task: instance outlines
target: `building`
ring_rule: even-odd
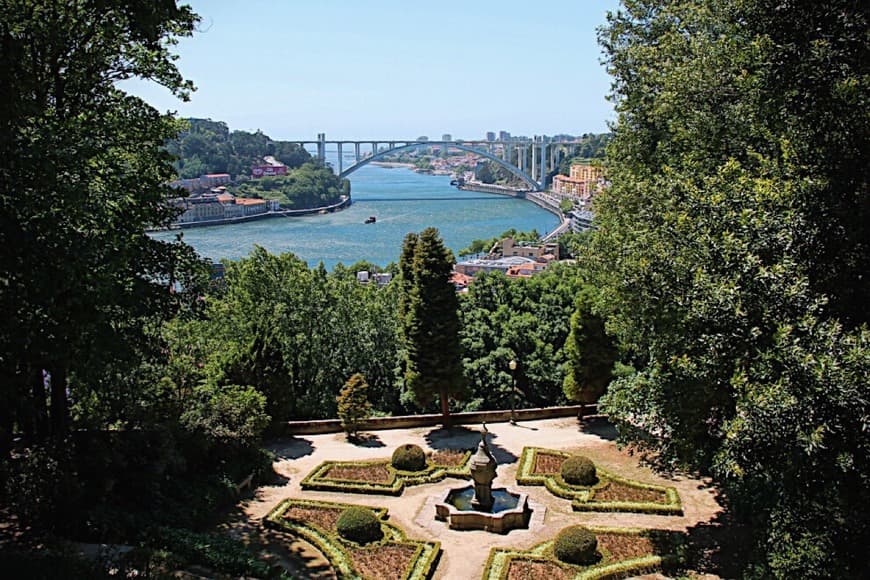
[[[201,188],[208,189],[230,183],[231,179],[230,175],[227,173],[217,173],[215,174],[206,174],[200,177]]]
[[[364,285],[374,281],[380,289],[385,286],[392,280],[392,274],[387,272],[383,273],[360,271],[356,273],[357,282]]]
[[[600,186],[603,180],[603,172],[601,168],[596,166],[584,164],[576,164],[571,166],[569,176],[557,175],[553,178],[552,191],[556,195],[573,198],[583,203],[588,202]]]
[[[457,263],[454,267],[455,271],[468,276],[474,276],[481,272],[487,273],[488,272],[499,271],[506,273],[512,267],[520,266],[537,262],[532,259],[519,256],[511,256],[493,260],[487,259],[472,259]],[[545,263],[542,268],[547,268]]]
[[[451,134],[443,134],[441,140],[444,141],[452,141],[453,139]]]
[[[499,130],[499,135],[498,139],[501,141],[510,141],[511,139],[511,135],[508,131],[501,130],[500,132]]]
[[[593,222],[594,216],[593,212],[585,209],[578,209],[576,208],[569,213],[570,230],[575,233],[588,230],[594,228]]]
[[[486,141],[493,142],[496,138],[496,134],[493,132],[486,132]]]
[[[506,238],[501,241],[501,252],[503,257],[507,257],[518,256],[532,259],[536,261],[547,262],[558,260],[559,256],[559,247],[557,243],[536,244],[526,243],[521,243],[517,244],[512,238]]]

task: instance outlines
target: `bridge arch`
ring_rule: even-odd
[[[361,160],[341,172],[339,177],[345,178],[355,171],[368,164],[400,151],[432,146],[445,146],[476,154],[496,163],[520,179],[534,190],[538,191],[542,189],[540,184],[533,179],[530,175],[511,164],[496,156],[488,151],[460,143],[449,141],[428,141],[409,143],[394,147]]]

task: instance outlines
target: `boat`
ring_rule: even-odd
[[[364,223],[367,224],[375,223],[376,221],[376,216],[369,216],[365,221]]]

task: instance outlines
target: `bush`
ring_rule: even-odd
[[[573,564],[585,565],[594,563],[597,558],[597,539],[594,533],[582,526],[571,526],[559,532],[554,543],[554,555],[561,561]]]
[[[399,470],[415,472],[424,470],[426,467],[426,459],[424,451],[420,446],[413,444],[404,444],[396,449],[392,456],[391,463],[394,468]]]
[[[597,481],[596,471],[594,463],[588,458],[584,456],[575,455],[568,458],[564,461],[561,467],[561,475],[563,480],[567,483],[573,485],[589,486],[594,485]]]
[[[380,540],[383,536],[380,521],[374,513],[370,509],[356,507],[352,507],[343,511],[339,517],[336,525],[339,535],[343,538],[362,544]]]
[[[337,398],[338,407],[337,411],[342,427],[349,437],[355,437],[363,421],[371,415],[372,407],[367,398],[368,385],[362,373],[355,373],[347,382]]]

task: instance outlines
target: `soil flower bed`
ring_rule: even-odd
[[[426,468],[417,472],[403,471],[394,468],[388,459],[372,461],[325,461],[313,469],[301,482],[301,487],[306,490],[337,491],[353,493],[366,493],[392,495],[401,495],[406,485],[414,485],[437,482],[449,477],[464,479],[470,476],[469,466],[470,450],[441,450],[428,455]]]
[[[342,538],[337,532],[336,524],[341,513],[352,505],[346,504],[293,499],[286,499],[270,512],[265,521],[265,525],[303,538],[317,547],[329,561],[340,578],[359,578],[375,580],[420,580],[429,578],[436,567],[440,552],[440,543],[408,539],[400,528],[386,522],[387,510],[383,508],[370,508],[382,522],[381,527],[384,535],[382,540],[363,545]]]
[[[525,551],[497,548],[492,549],[483,574],[483,580],[588,580],[639,575],[653,572],[678,560],[668,552],[679,544],[673,534],[651,530],[597,527],[590,527],[598,541],[598,562],[585,566],[569,564],[557,559],[553,552],[554,541],[550,540]]]
[[[682,508],[680,498],[675,488],[649,484],[621,477],[606,470],[599,465],[595,466],[598,483],[591,486],[581,486],[569,484],[561,477],[560,470],[562,464],[571,454],[559,451],[530,447],[524,447],[517,471],[517,482],[522,485],[544,485],[552,494],[572,501],[572,508],[577,511],[603,511],[648,513],[672,515],[682,515]]]

